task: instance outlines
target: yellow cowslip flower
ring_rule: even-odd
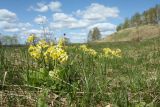
[[[81,45],[80,48],[81,50],[86,51],[87,50],[87,46],[85,45]]]
[[[48,56],[52,58],[53,60],[57,60],[61,62],[62,63],[66,61],[67,61],[68,57],[67,53],[61,48],[57,46],[50,46],[44,54],[46,56]]]
[[[112,52],[113,51],[109,48],[104,48],[103,51],[105,54],[108,54]]]
[[[112,51],[112,55],[117,57],[121,57],[121,50],[119,49],[115,49],[117,50]]]
[[[68,56],[64,49],[62,49],[62,42],[58,43],[60,44],[55,46],[48,43],[44,40],[40,40],[38,43],[33,46],[34,45],[30,45],[29,49],[28,50],[28,51],[32,58],[33,57],[35,59],[37,59],[44,58],[47,63],[49,60],[56,60],[60,62],[61,63],[65,62],[66,60],[67,62]]]
[[[67,54],[62,48],[56,47],[56,54],[52,54],[55,55],[55,59],[56,58],[62,63],[68,59],[68,55]],[[53,57],[54,57],[54,56],[53,55]]]
[[[37,43],[39,44],[36,44],[36,46],[31,45],[28,50],[30,54],[34,59],[38,59],[44,54],[45,55],[44,51],[46,50],[43,50],[49,46],[47,42],[43,40],[41,40]],[[47,57],[45,57],[46,63],[47,61]],[[36,57],[36,55],[37,55],[37,56]]]
[[[97,54],[97,52],[93,49],[88,49],[86,52],[91,55],[96,56]]]
[[[32,34],[27,38],[27,42],[30,43],[34,42],[35,36],[36,35]]]
[[[49,52],[50,46],[43,54],[46,62],[48,62],[50,58],[50,50]]]
[[[81,50],[90,55],[94,55],[93,56],[97,55],[97,52],[93,49],[89,48],[88,49],[86,45],[81,45],[80,48]]]
[[[105,58],[106,57],[113,57],[112,54],[112,50],[109,48],[104,48],[103,50]]]
[[[51,52],[52,54],[54,50],[55,52],[55,46],[49,46],[48,48],[44,53],[45,58],[46,62],[51,56]]]
[[[104,48],[103,50],[105,58],[106,57],[112,58],[115,57],[121,57],[121,50],[120,49],[112,50],[109,48]]]
[[[35,59],[39,59],[41,55],[41,48],[40,48],[36,46],[31,45],[28,50],[30,55],[32,56],[30,57],[33,57]]]
[[[28,51],[30,52],[35,50],[35,46],[31,45],[30,44]]]
[[[117,57],[121,57],[121,53],[122,53],[120,49],[116,49],[115,52],[115,56]]]
[[[38,51],[32,51],[31,53],[30,51],[30,55],[35,59],[39,59],[41,55]]]
[[[58,59],[61,63],[65,62],[66,60],[67,62],[68,56],[66,52],[63,52],[63,55],[62,53]]]
[[[46,48],[50,45],[44,40],[40,40],[37,45],[37,46],[42,48]]]

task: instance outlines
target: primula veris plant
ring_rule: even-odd
[[[78,48],[81,50],[86,54],[93,55],[91,56],[96,56],[97,54],[97,52],[93,49],[89,48],[88,49],[86,45],[82,45]]]
[[[120,49],[113,50],[109,48],[105,48],[103,49],[104,55],[104,57],[111,58],[116,57],[121,58],[121,54],[122,54]]]
[[[65,62],[66,60],[67,62],[68,56],[66,52],[63,47],[64,47],[63,40],[60,40],[58,44],[56,45],[55,45],[48,43],[44,40],[40,40],[36,45],[31,45],[33,44],[30,45],[28,50],[30,55],[31,55],[32,58],[36,60],[40,60],[45,59],[46,64],[49,60],[50,59],[52,59],[52,61],[57,61],[61,63]],[[30,36],[29,38],[31,38]]]
[[[29,35],[29,37],[27,39],[27,43],[32,44],[35,42],[36,38],[37,38],[35,34],[33,34]]]
[[[54,78],[58,78],[59,72],[63,71],[63,65],[68,59],[68,55],[65,49],[65,46],[63,42],[64,42],[63,38],[59,40],[58,44],[56,44],[50,43],[45,40],[40,40],[36,43],[33,43],[33,35],[32,35],[28,37],[28,42],[30,42],[30,45],[28,49],[29,54],[34,61],[34,62],[40,69],[34,70],[30,70],[29,74],[30,74],[28,78],[31,78],[27,81],[32,80],[34,80],[34,83],[35,84],[30,84],[37,86],[37,84],[41,86],[42,85],[48,85],[52,83],[53,82],[54,84],[51,84],[54,86],[55,84],[55,83],[59,81]],[[41,75],[42,78],[38,78],[37,76]],[[63,80],[63,78],[60,78],[60,80]],[[29,82],[29,84],[32,83],[33,83],[33,82]],[[61,83],[60,85],[57,86],[61,86]],[[51,83],[48,83],[49,82]]]
[[[50,46],[46,51],[44,54],[46,60],[50,58],[53,60],[56,60],[60,62],[61,63],[65,62],[66,60],[67,62],[68,56],[66,52],[64,52],[66,51],[61,48],[57,46]]]

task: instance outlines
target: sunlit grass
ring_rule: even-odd
[[[1,91],[1,95],[0,102],[1,106],[16,106],[20,105],[31,106],[40,106],[44,107],[48,105],[49,106],[79,106],[86,107],[90,106],[92,107],[97,106],[104,107],[108,105],[124,107],[135,107],[133,106],[142,107],[146,105],[150,107],[159,106],[160,104],[160,96],[159,92],[160,88],[160,65],[160,39],[156,37],[155,39],[138,42],[127,42],[86,44],[85,52],[81,50],[79,45],[70,45],[64,48],[68,56],[68,58],[65,63],[60,63],[52,59],[50,63],[37,62],[34,58],[32,58],[28,52],[28,47],[1,47],[0,52],[0,69],[1,73],[0,77]],[[102,57],[99,56],[103,53],[103,48],[109,48],[112,50],[121,49],[121,58],[113,57],[114,58]],[[94,48],[95,52],[91,51],[87,51]],[[97,54],[93,55],[89,52]]]

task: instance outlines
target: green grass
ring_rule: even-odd
[[[1,47],[0,50],[0,83],[1,85],[0,90],[1,94],[0,103],[2,107],[9,106],[15,106],[22,105],[30,107],[40,106],[38,107],[55,106],[89,107],[104,107],[109,104],[112,104],[113,107],[160,107],[160,66],[160,38],[158,37],[149,40],[145,40],[141,42],[123,42],[87,44],[89,47],[93,48],[100,53],[102,49],[108,47],[112,49],[116,49],[118,48],[122,50],[122,58],[115,58],[111,59],[105,58],[92,57],[81,52],[77,48],[80,45],[74,45],[76,48],[68,48],[69,59],[66,63],[62,65],[58,65],[57,68],[61,70],[60,77],[63,80],[54,80],[46,75],[48,69],[41,65],[35,63],[35,61],[29,56],[27,51],[27,47]]]

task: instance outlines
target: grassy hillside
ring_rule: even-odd
[[[113,34],[109,36],[108,36],[102,40],[100,41],[102,42],[106,42],[107,40],[107,42],[122,41],[133,41],[140,40],[149,39],[154,37],[158,37],[156,36],[160,35],[160,26],[156,25],[143,25],[145,26],[140,26],[137,28],[135,28],[135,27],[122,30],[119,31],[114,33],[115,34]]]

